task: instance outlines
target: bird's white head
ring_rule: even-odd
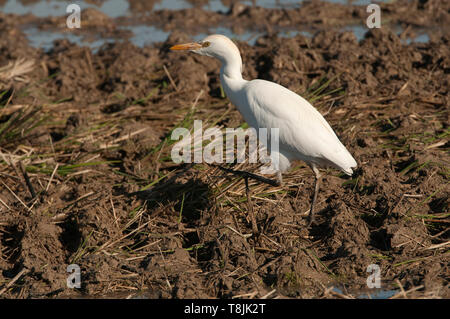
[[[181,44],[175,45],[170,48],[172,50],[186,50],[201,55],[213,57],[219,59],[223,65],[224,73],[230,73],[230,75],[238,71],[240,76],[242,69],[242,61],[238,47],[226,36],[218,34],[210,35],[198,42]]]

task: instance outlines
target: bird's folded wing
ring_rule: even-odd
[[[259,127],[275,128],[279,128],[280,147],[287,147],[292,152],[298,152],[309,157],[319,158],[323,158],[334,163],[345,171],[347,168],[356,166],[356,162],[338,138],[331,127],[319,112],[307,101],[300,96],[284,87],[269,81],[259,80],[253,80],[248,83],[247,94],[249,106],[255,117]]]

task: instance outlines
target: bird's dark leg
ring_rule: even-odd
[[[251,199],[251,195],[249,186],[248,181],[248,176],[245,176],[244,178],[245,182],[247,199],[248,210],[250,215],[252,226],[252,230],[255,235],[256,235],[259,233],[256,221],[253,210],[253,207]]]
[[[309,214],[308,227],[310,227],[314,221],[314,207],[317,197],[317,195],[319,191],[320,182],[321,178],[321,175],[319,171],[315,165],[311,166],[311,167],[315,174],[314,192],[311,204],[310,212]]]
[[[281,171],[277,171],[277,181],[280,187],[283,183],[282,175]]]
[[[211,165],[218,168],[229,173],[230,173],[246,178],[251,178],[260,182],[265,183],[272,186],[280,186],[279,181],[274,180],[263,177],[249,172],[237,170],[233,170],[219,165]]]
[[[249,172],[234,170],[217,165],[211,165],[220,169],[233,174],[243,177],[245,181],[247,199],[248,211],[250,215],[252,226],[252,230],[255,235],[258,235],[259,233],[254,213],[251,198],[251,194],[248,182],[248,178],[252,178],[260,182],[268,184],[272,186],[280,186],[282,182],[281,172],[277,172],[277,180],[272,180]]]

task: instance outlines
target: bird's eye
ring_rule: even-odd
[[[206,41],[204,42],[202,42],[202,47],[204,48],[209,46],[210,44],[210,42]]]

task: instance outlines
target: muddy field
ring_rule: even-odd
[[[0,14],[0,298],[76,298],[99,297],[194,298],[348,298],[375,292],[366,286],[369,264],[379,264],[383,290],[392,291],[395,298],[450,298],[449,151],[450,1],[399,1],[380,5],[390,24],[368,31],[360,42],[353,33],[333,29],[341,20],[364,21],[367,16],[364,6],[332,4],[314,1],[296,9],[264,9],[235,4],[229,12],[210,13],[198,8],[139,15],[144,10],[151,10],[153,1],[130,1],[138,19],[148,24],[161,25],[171,33],[166,42],[140,48],[126,41],[103,45],[97,52],[61,39],[47,52],[30,46],[20,27],[27,23],[39,23],[42,28],[63,28],[64,19]],[[173,164],[170,155],[173,144],[169,135],[175,127],[192,128],[194,120],[203,120],[203,129],[214,126],[235,128],[244,124],[241,115],[224,97],[220,87],[218,61],[205,57],[169,52],[168,46],[190,40],[190,29],[214,24],[231,25],[235,28],[259,28],[268,32],[252,45],[237,40],[244,62],[244,78],[271,79],[308,98],[323,114],[360,165],[352,178],[330,169],[325,171],[318,201],[315,226],[305,227],[313,185],[313,174],[303,162],[295,162],[279,188],[250,180],[251,204],[247,200],[244,180],[208,164]],[[101,17],[101,13],[90,9],[91,22],[77,32],[84,36],[113,33],[117,25],[130,23],[130,19]],[[273,30],[299,23],[317,28],[313,36],[277,37]],[[70,263],[81,267],[81,289],[69,289],[66,283]],[[429,41],[421,43],[406,41],[418,26],[430,28]],[[227,167],[259,173],[257,168],[245,162]],[[256,218],[258,232],[253,232],[250,209]],[[389,26],[399,24],[405,30],[399,35]],[[128,33],[114,35],[127,40]]]

